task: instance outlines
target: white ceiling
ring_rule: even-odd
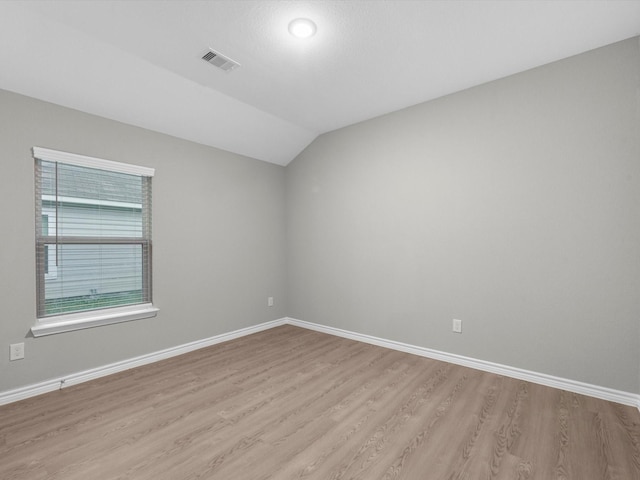
[[[336,1],[140,1],[4,1],[0,1],[0,87],[30,96],[285,166],[319,134],[640,34],[640,1],[394,1],[358,0]],[[313,18],[319,29],[312,39],[300,40],[289,36],[287,24],[298,16]],[[242,64],[240,68],[226,74],[200,59],[209,47]]]

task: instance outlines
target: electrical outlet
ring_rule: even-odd
[[[267,303],[268,307],[273,307],[274,305],[274,297],[268,297],[268,299]]]
[[[25,354],[24,353],[24,343],[18,343],[16,344],[10,344],[10,361],[18,360],[20,359],[24,359]]]
[[[458,333],[462,333],[462,320],[457,319],[453,319],[453,332]]]

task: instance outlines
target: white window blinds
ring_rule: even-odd
[[[37,314],[40,319],[60,315],[141,304],[150,304],[152,299],[151,182],[153,169],[34,147],[36,195],[36,238]]]

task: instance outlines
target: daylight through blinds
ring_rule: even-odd
[[[51,156],[46,149],[33,149],[36,160],[36,256],[38,287],[38,317],[43,317],[130,305],[151,303],[151,176],[128,172],[132,169],[120,168],[116,171],[79,165],[76,157],[71,164],[60,161],[61,151]],[[105,161],[107,168],[115,163]]]

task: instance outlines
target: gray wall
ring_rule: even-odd
[[[299,319],[640,394],[640,123],[639,119],[640,49],[636,38],[323,135],[287,167],[288,280],[289,316]],[[452,318],[463,319],[463,334],[451,333]]]
[[[0,392],[62,375],[100,366],[286,316],[285,277],[285,177],[284,168],[61,107],[0,90],[0,223],[2,230],[2,247],[0,251]],[[161,310],[155,318],[33,339],[28,331],[35,321],[35,285],[34,174],[30,148],[38,146],[157,168],[153,186],[154,302]],[[26,359],[9,363],[8,344],[26,342]],[[275,296],[276,306],[268,308],[267,296]]]

